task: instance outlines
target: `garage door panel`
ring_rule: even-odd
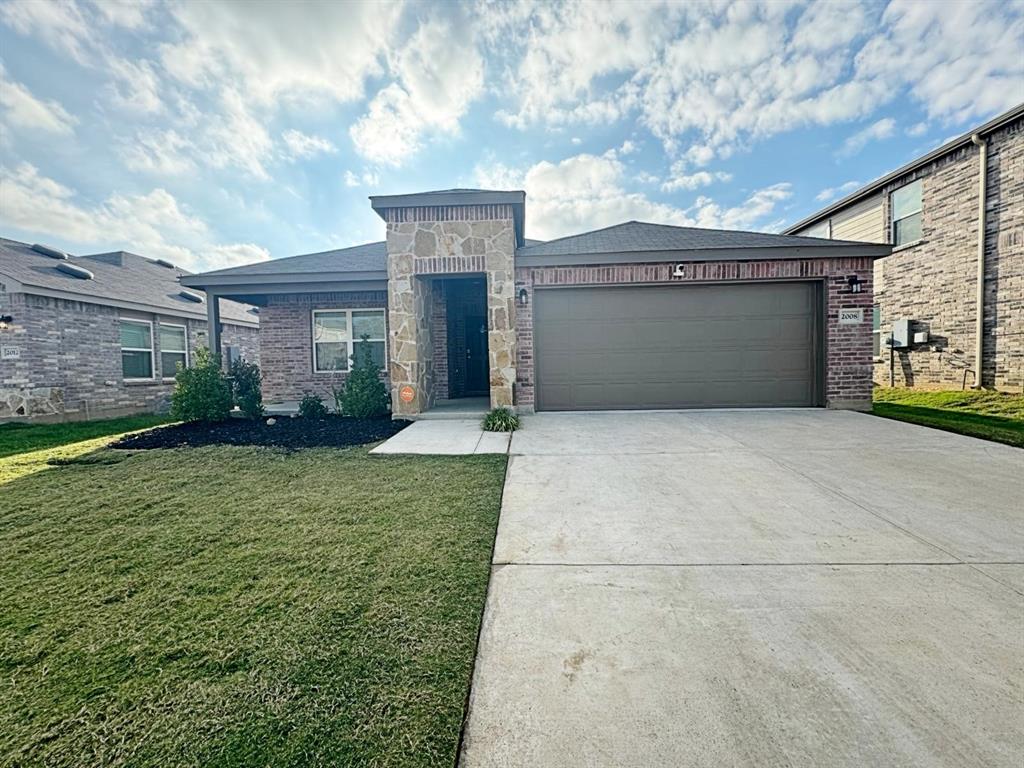
[[[538,290],[535,295],[535,352],[538,410],[741,406],[787,406],[816,404],[816,338],[817,294],[812,283],[763,283],[695,286],[594,287]]]

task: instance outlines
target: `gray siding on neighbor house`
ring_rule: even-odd
[[[98,304],[17,293],[6,293],[0,290],[0,312],[14,316],[13,327],[0,331],[0,346],[18,350],[18,358],[0,359],[0,420],[74,420],[160,410],[166,406],[173,387],[173,372],[160,371],[159,335],[155,329],[160,322],[187,326],[189,355],[206,343],[206,322],[160,314],[132,312]],[[119,322],[121,318],[147,320],[154,324],[154,379],[137,382],[123,380]],[[258,328],[224,324],[224,344],[238,347],[246,358],[258,362]]]
[[[875,294],[881,317],[881,337],[886,338],[895,319],[912,320],[912,331],[929,331],[930,341],[895,353],[895,385],[928,388],[958,388],[963,385],[965,369],[974,369],[977,269],[979,149],[971,144],[952,151],[888,183],[874,198],[881,202],[881,231],[877,227],[877,217],[873,212],[870,226],[864,225],[864,213],[875,206],[859,203],[831,214],[834,237],[854,237],[847,228],[836,234],[835,221],[856,213],[862,239],[890,240],[890,194],[915,179],[922,179],[923,236],[920,242],[897,249],[889,256],[875,262]],[[1019,119],[987,136],[988,152],[984,338],[983,364],[980,381],[983,386],[1012,391],[1024,389],[1024,120]],[[889,384],[889,357],[883,346],[874,366],[875,383]],[[966,376],[967,386],[974,384],[973,373]]]

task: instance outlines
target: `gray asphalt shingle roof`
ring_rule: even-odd
[[[205,276],[240,275],[269,276],[283,274],[298,274],[334,272],[386,272],[386,241],[379,241],[351,247],[275,259],[248,265],[202,273]]]
[[[114,302],[125,302],[149,307],[155,312],[165,311],[206,320],[206,305],[181,297],[180,292],[184,289],[196,294],[196,289],[185,289],[179,282],[179,276],[192,274],[177,267],[167,267],[145,257],[122,251],[71,257],[66,262],[35,252],[29,244],[0,237],[0,276],[7,276],[30,288],[58,291],[80,297],[82,301],[99,304]],[[258,317],[249,305],[221,299],[221,318],[223,322],[242,321],[253,323],[258,322]],[[93,274],[93,279],[82,279],[62,272],[56,266],[67,263],[86,269]]]
[[[830,247],[860,245],[851,241],[834,240],[765,233],[685,227],[630,221],[622,224],[545,242],[537,245],[527,245],[517,250],[517,255],[530,256],[569,256],[608,253],[624,253],[654,251],[671,251],[760,248]]]

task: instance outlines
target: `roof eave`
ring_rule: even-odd
[[[340,282],[359,282],[387,280],[387,273],[384,269],[371,271],[265,274],[235,274],[225,275],[203,274],[184,276],[179,279],[182,285],[206,290],[237,286],[262,286],[285,285],[301,283]]]
[[[532,254],[516,252],[516,266],[523,267],[548,266],[571,266],[587,264],[616,264],[662,262],[785,260],[824,258],[883,258],[892,252],[892,245],[864,243],[851,245],[803,246],[774,246],[716,249],[629,251],[559,255]]]

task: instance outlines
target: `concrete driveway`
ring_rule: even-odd
[[[1024,749],[1024,451],[856,413],[802,410],[557,414],[530,416],[514,437],[462,756],[464,767],[481,766],[1019,766]]]

